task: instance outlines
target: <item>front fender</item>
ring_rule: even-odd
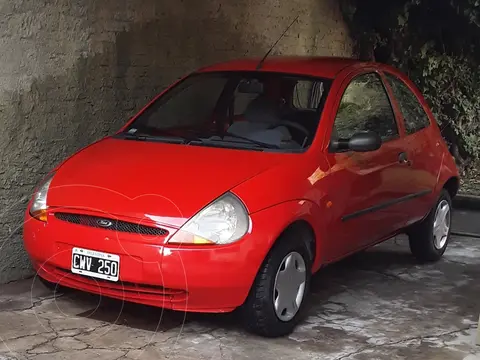
[[[263,248],[263,259],[267,256],[272,247],[285,230],[295,223],[303,221],[309,225],[314,235],[315,247],[315,259],[312,268],[312,272],[316,272],[324,262],[325,255],[324,248],[324,244],[322,240],[322,236],[325,232],[325,222],[322,217],[322,212],[319,206],[313,202],[308,200],[292,200],[269,207],[251,214],[252,224],[252,233],[258,230],[264,242]]]

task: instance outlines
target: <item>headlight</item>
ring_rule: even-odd
[[[47,220],[47,216],[46,212],[48,208],[47,203],[47,196],[48,190],[54,174],[52,173],[45,179],[43,181],[41,185],[33,196],[33,200],[29,211],[31,216],[39,220],[46,222]]]
[[[249,228],[250,220],[246,209],[242,202],[233,194],[227,193],[210,204],[189,220],[169,241],[169,243],[186,244],[228,244],[237,241],[245,235]]]

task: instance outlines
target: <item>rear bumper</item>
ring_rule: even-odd
[[[252,222],[259,224],[240,241],[234,244],[225,246],[183,247],[165,245],[163,239],[134,234],[126,234],[74,224],[67,223],[50,216],[46,224],[31,218],[27,212],[24,227],[24,244],[33,265],[39,276],[51,282],[79,290],[132,302],[182,311],[201,312],[230,312],[244,303],[258,270],[271,245],[267,234],[271,226],[266,213],[259,213],[252,216]],[[78,247],[120,255],[120,282],[113,282],[81,276],[70,273],[72,247]]]

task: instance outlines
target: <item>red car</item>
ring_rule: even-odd
[[[281,336],[291,332],[301,316],[312,275],[325,266],[401,233],[408,233],[412,252],[420,261],[436,261],[443,255],[449,240],[451,220],[451,200],[459,188],[459,174],[430,109],[420,93],[406,76],[390,66],[337,58],[273,57],[259,63],[259,59],[242,59],[203,68],[175,83],[151,102],[117,132],[81,150],[54,169],[39,186],[26,210],[24,230],[25,247],[38,274],[42,281],[128,301],[188,312],[230,312],[240,307],[247,329],[263,336]]]

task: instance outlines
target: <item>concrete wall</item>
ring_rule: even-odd
[[[142,105],[167,84],[185,73],[205,64],[246,55],[262,55],[298,13],[300,20],[279,45],[274,53],[335,55],[348,56],[351,52],[351,45],[335,0],[78,0],[0,0],[0,151],[2,155],[0,161],[0,284],[32,274],[21,242],[21,231],[24,209],[36,183],[61,160],[83,146],[117,129]]]

